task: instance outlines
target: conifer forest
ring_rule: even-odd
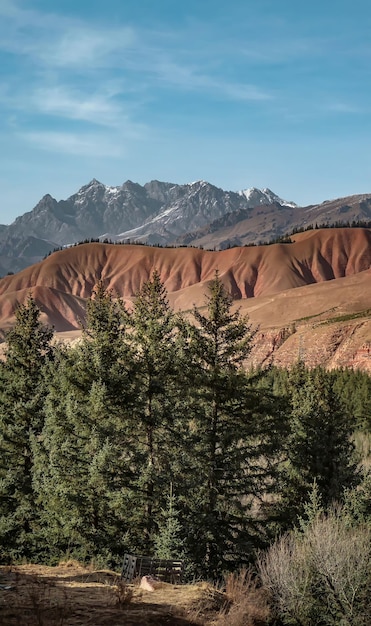
[[[365,599],[371,588],[370,564],[371,488],[368,447],[371,440],[371,378],[362,371],[310,369],[300,360],[288,371],[271,366],[257,371],[245,368],[255,331],[248,319],[232,309],[232,302],[216,272],[203,306],[183,314],[173,313],[156,270],[137,294],[130,310],[100,282],[87,304],[81,339],[73,344],[57,343],[53,330],[41,323],[41,313],[32,297],[16,311],[16,325],[6,334],[6,358],[0,362],[0,553],[1,563],[33,562],[51,564],[68,557],[86,561],[93,559],[119,569],[124,553],[183,559],[187,578],[221,579],[223,573],[251,566],[270,591],[275,611],[284,624],[367,624],[370,617]],[[325,562],[326,538],[330,536],[338,548],[351,544],[359,566],[359,582],[352,606],[346,591],[329,588],[326,597],[323,592],[333,564]],[[318,622],[315,617],[326,598],[328,621]],[[293,579],[306,603],[296,603]],[[288,574],[289,563],[296,568],[290,584]],[[304,560],[309,568],[305,580],[301,564]],[[340,577],[342,566],[338,558],[336,567]]]

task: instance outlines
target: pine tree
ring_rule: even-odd
[[[123,403],[126,407],[133,395],[131,363],[130,365],[131,355],[127,335],[127,331],[129,324],[129,315],[122,300],[118,298],[114,299],[113,293],[106,290],[102,281],[100,280],[93,290],[92,296],[87,302],[85,323],[83,329],[82,341],[79,348],[77,364],[80,386],[90,387],[93,381],[97,381],[106,386],[108,396],[116,407]]]
[[[39,529],[39,511],[35,505],[35,495],[33,483],[33,476],[35,461],[39,451],[40,437],[44,421],[45,365],[52,356],[51,340],[53,336],[53,330],[43,325],[40,319],[41,313],[31,295],[26,303],[17,309],[15,326],[7,335],[6,361],[0,366],[0,551],[3,559],[30,558],[36,549],[35,543]]]
[[[325,509],[334,501],[342,501],[344,489],[352,486],[357,480],[356,464],[354,454],[354,446],[351,440],[352,424],[333,390],[330,376],[320,368],[312,371],[306,370],[303,364],[299,363],[293,370],[290,377],[292,407],[290,421],[290,435],[287,442],[287,461],[283,471],[283,482],[282,486],[284,515],[289,523],[295,521],[296,517],[302,513],[304,504],[307,500],[314,480]]]
[[[56,555],[69,551],[82,558],[100,555],[110,559],[126,549],[125,536],[130,525],[131,510],[128,504],[128,492],[133,475],[134,443],[130,415],[133,409],[134,397],[131,353],[126,336],[128,317],[121,302],[116,301],[99,283],[87,305],[87,317],[81,345],[59,352],[56,367],[51,371],[45,411],[46,417],[43,433],[44,465],[37,474],[37,484],[39,499],[46,502],[45,513],[45,541]]]
[[[214,279],[210,284],[206,315],[195,308],[193,313],[198,326],[194,326],[190,352],[193,356],[190,384],[192,399],[189,410],[191,416],[190,429],[193,438],[192,455],[194,465],[193,482],[188,491],[189,521],[188,542],[199,573],[216,579],[227,568],[234,567],[250,554],[256,531],[250,515],[252,504],[256,503],[268,486],[275,446],[279,444],[279,437],[273,406],[266,390],[254,388],[243,366],[252,346],[253,331],[246,317],[242,317],[238,311],[232,312],[232,302],[217,272]]]
[[[158,525],[158,531],[155,540],[155,553],[158,558],[170,560],[170,559],[179,560],[184,556],[184,549],[185,539],[183,536],[183,531],[182,526],[179,520],[180,513],[176,506],[176,498],[173,491],[173,486],[171,482],[166,508],[161,510],[161,518]]]
[[[136,486],[137,494],[133,505],[138,515],[138,546],[150,552],[153,548],[153,539],[157,529],[157,518],[165,502],[165,489],[169,482],[174,480],[176,448],[181,449],[181,426],[178,420],[178,408],[180,400],[179,377],[179,349],[177,337],[177,320],[169,305],[166,290],[161,281],[159,273],[155,270],[150,278],[142,287],[135,299],[132,319],[131,346],[135,356],[136,382],[137,393],[135,405],[133,408],[134,430],[138,445],[137,468],[138,476]]]
[[[335,370],[331,372],[331,378],[333,382],[333,388],[343,405],[350,418],[354,421],[355,427],[361,430],[370,432],[371,428],[371,377],[367,372],[363,372],[359,370],[342,369],[340,370]]]

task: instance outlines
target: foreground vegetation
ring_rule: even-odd
[[[81,342],[73,346],[55,345],[52,329],[42,326],[39,309],[32,298],[17,310],[15,327],[8,333],[6,359],[0,366],[0,559],[5,565],[28,561],[51,564],[70,557],[118,568],[125,552],[185,559],[187,579],[203,577],[220,583],[228,571],[236,573],[243,567],[249,568],[249,582],[243,582],[244,595],[266,600],[264,623],[365,625],[370,622],[366,599],[371,590],[370,570],[371,482],[353,442],[366,439],[371,429],[371,380],[365,373],[347,371],[327,372],[320,368],[310,371],[300,361],[290,372],[274,369],[247,372],[244,366],[255,336],[247,319],[231,311],[231,302],[217,273],[210,286],[205,313],[194,308],[192,322],[172,312],[157,272],[138,292],[131,313],[99,282],[89,303]],[[360,567],[348,567],[347,544]]]
[[[65,624],[72,626],[98,625],[153,626],[169,625],[174,626],[243,626],[248,626],[263,621],[270,612],[263,592],[255,587],[248,572],[228,576],[224,590],[208,582],[178,585],[164,583],[153,593],[141,590],[137,580],[130,584],[123,583],[115,572],[83,566],[75,561],[68,561],[54,567],[35,565],[15,566],[11,568],[0,568],[0,579],[9,582],[12,588],[0,596],[0,624],[6,626],[53,626]]]

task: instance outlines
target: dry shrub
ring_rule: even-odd
[[[30,608],[30,615],[38,626],[42,626],[50,621],[50,616],[53,615],[53,623],[60,626],[65,622],[66,615],[69,609],[66,594],[63,594],[60,599],[56,600],[55,595],[55,583],[43,580],[35,576],[28,583],[27,595]]]
[[[291,532],[276,542],[259,560],[260,575],[265,586],[271,595],[273,607],[278,617],[289,623],[297,623],[308,626],[318,623],[328,626],[369,626],[371,622],[371,605],[369,599],[371,595],[371,530],[365,526],[349,526],[335,510],[326,516],[318,515],[307,527],[303,533]]]
[[[206,623],[209,623],[211,619],[215,619],[220,614],[226,610],[229,603],[226,594],[211,584],[205,582],[196,584],[195,587],[199,590],[195,600],[189,604],[187,612],[187,619],[193,624],[198,624],[202,626]]]
[[[202,590],[200,596],[197,601],[197,606],[200,612],[200,613],[204,614],[212,612],[216,612],[224,609],[228,601],[225,594],[221,591],[211,585],[206,585]]]
[[[278,617],[301,624],[309,625],[312,618],[313,610],[311,600],[312,572],[310,564],[309,546],[305,543],[298,540],[294,533],[289,533],[275,542],[267,552],[261,555],[258,564],[261,578],[264,586],[269,592],[273,609]]]
[[[117,579],[117,580],[113,588],[114,597],[116,606],[124,607],[130,604],[133,598],[134,594],[134,589],[132,585],[129,585],[121,579]]]
[[[237,573],[230,573],[226,579],[226,589],[227,605],[220,613],[217,623],[218,626],[262,626],[268,623],[270,613],[265,591],[259,585],[252,571],[248,569],[244,569]]]

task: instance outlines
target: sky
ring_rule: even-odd
[[[10,224],[17,216],[31,210],[47,192],[58,200],[67,198],[94,178],[113,187],[129,180],[143,184],[153,179],[181,184],[203,179],[226,190],[268,187],[283,198],[304,205],[352,194],[371,192],[371,2],[363,0],[171,0],[0,0],[0,224]]]

